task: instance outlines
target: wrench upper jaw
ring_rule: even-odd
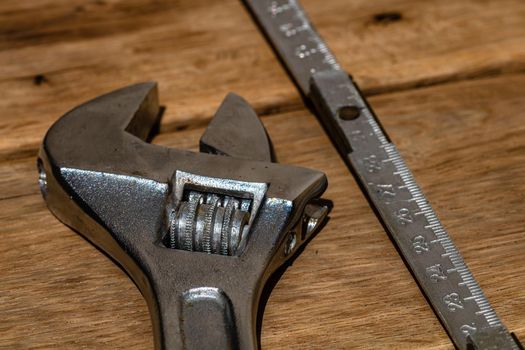
[[[161,112],[159,105],[157,85],[154,81],[129,86],[100,96],[77,107],[67,113],[50,128],[45,137],[41,149],[41,154],[45,153],[55,167],[62,168],[73,168],[149,178],[161,182],[170,177],[173,171],[173,167],[166,163],[166,157],[159,149],[164,148],[145,142],[152,130],[158,125]]]

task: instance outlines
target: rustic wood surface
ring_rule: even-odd
[[[336,204],[328,224],[284,274],[273,291],[265,310],[262,329],[262,349],[452,349],[451,343],[355,183],[314,117],[304,108],[296,90],[238,1],[56,0],[4,0],[0,2],[0,244],[0,349],[151,349],[152,333],[146,305],[133,283],[107,257],[53,217],[39,194],[35,165],[38,146],[47,128],[68,109],[101,93],[139,81],[154,80],[160,83],[161,102],[167,109],[156,143],[195,150],[202,131],[227,92],[234,91],[244,96],[262,116],[274,143],[280,162],[324,170],[331,184],[325,196]],[[525,339],[525,50],[525,3],[520,0],[376,0],[303,0],[304,6],[346,69],[352,72],[395,142],[501,318],[521,339]]]

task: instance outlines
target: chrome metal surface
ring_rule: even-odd
[[[220,120],[227,118],[232,125],[247,125],[246,135],[253,135],[249,143],[242,134],[231,142],[222,142],[234,133],[216,123],[205,134],[199,153],[158,146],[146,142],[153,127],[158,124],[160,118],[156,83],[144,83],[124,88],[99,97],[68,112],[49,129],[41,147],[38,160],[39,184],[49,209],[63,222],[77,231],[119,263],[134,281],[146,299],[151,314],[156,349],[257,349],[259,345],[257,334],[257,318],[263,289],[272,273],[288,261],[321,225],[303,231],[305,217],[309,217],[312,205],[325,214],[314,216],[322,220],[331,206],[319,198],[327,186],[326,176],[319,171],[271,163],[271,144],[262,125],[249,105],[238,96],[229,95],[221,107]],[[293,233],[295,240],[291,243],[289,237]],[[226,118],[224,111],[232,112]]]
[[[486,298],[447,232],[443,227],[401,156],[381,127],[376,117],[356,85],[341,67],[313,27],[299,3],[294,0],[243,0],[303,94],[313,107],[315,113],[321,120],[341,155],[349,166],[403,257],[425,295],[457,348],[466,349],[468,336],[474,349],[491,349],[486,341],[476,341],[477,337],[482,337],[498,334],[498,349],[518,349],[518,345],[510,336]]]

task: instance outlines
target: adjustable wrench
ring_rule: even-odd
[[[248,104],[241,98],[233,94],[228,95],[200,140],[200,153],[158,146],[147,142],[151,132],[159,123],[160,113],[156,84],[150,82],[127,87],[96,98],[68,112],[49,129],[41,146],[38,162],[40,188],[49,208],[57,218],[78,232],[114,259],[131,277],[147,301],[153,324],[156,349],[258,349],[257,316],[262,291],[270,275],[291,258],[323,223],[331,207],[331,202],[319,198],[327,186],[326,175],[317,171],[273,163],[272,147],[262,123]]]

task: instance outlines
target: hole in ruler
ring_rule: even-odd
[[[338,117],[343,120],[353,120],[359,117],[360,113],[360,109],[356,106],[343,106],[345,107],[341,107],[338,111]]]

